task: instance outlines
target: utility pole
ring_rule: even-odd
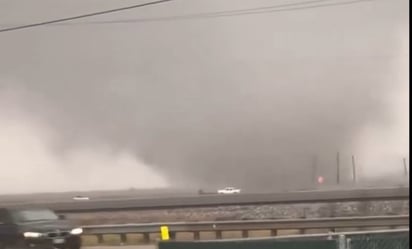
[[[339,186],[340,182],[340,154],[338,151],[337,153],[336,161],[337,165],[337,183]]]
[[[404,170],[405,177],[408,177],[408,170],[407,165],[406,158],[403,158],[403,162]]]
[[[356,169],[355,158],[353,154],[352,156],[352,168],[353,178],[353,182],[356,183],[357,181],[356,173]]]
[[[312,179],[314,184],[316,185],[317,183],[318,172],[318,168],[317,163],[318,165],[318,159],[316,155],[313,157],[312,166],[312,171],[313,175],[312,176],[313,178]]]

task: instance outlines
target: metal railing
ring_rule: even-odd
[[[325,218],[309,219],[291,219],[269,220],[233,221],[199,222],[185,222],[163,223],[132,224],[87,226],[83,227],[85,235],[96,235],[100,244],[104,242],[103,236],[107,234],[112,234],[119,235],[123,243],[127,243],[127,234],[143,234],[144,240],[149,243],[150,238],[150,234],[159,233],[161,226],[168,226],[170,233],[170,237],[174,239],[177,233],[188,232],[193,233],[194,240],[200,240],[200,232],[214,232],[217,239],[222,239],[222,232],[227,231],[242,231],[242,237],[249,238],[249,231],[270,230],[272,236],[276,236],[279,230],[299,230],[302,235],[309,229],[326,229],[333,232],[337,229],[344,228],[371,228],[384,227],[388,228],[409,227],[409,215],[397,215],[395,216],[380,216],[358,217]]]

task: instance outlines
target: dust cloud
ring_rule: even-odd
[[[326,184],[334,184],[336,177],[336,153],[340,152],[343,181],[350,181],[350,157],[356,153],[361,177],[380,177],[389,174],[402,174],[402,158],[409,156],[404,104],[409,98],[407,72],[399,68],[408,56],[403,40],[407,39],[409,2],[405,0],[385,1],[371,1],[350,5],[258,15],[160,22],[110,23],[105,21],[174,15],[237,8],[249,8],[268,5],[274,1],[179,1],[143,11],[133,11],[97,18],[71,25],[51,26],[0,34],[0,91],[21,94],[20,102],[8,101],[0,107],[0,147],[7,152],[0,160],[2,171],[1,192],[130,187],[205,187],[214,188],[231,185],[251,190],[304,188],[312,185],[314,169],[326,178]],[[19,23],[72,15],[98,9],[118,7],[118,1],[73,1],[70,6],[55,6],[53,1],[43,0],[35,4],[24,2],[31,7],[15,15],[1,13],[15,13],[23,2],[7,1],[0,3],[0,24]],[[14,107],[19,111],[15,119],[7,115]],[[53,12],[45,11],[53,6]]]
[[[14,91],[4,90],[1,94],[0,106],[0,149],[2,153],[0,160],[2,167],[2,174],[0,174],[0,193],[16,193],[39,192],[99,190],[123,189],[127,186],[138,188],[151,188],[166,187],[167,183],[158,174],[127,151],[112,151],[108,145],[97,144],[83,148],[79,147],[67,150],[63,153],[55,153],[56,143],[58,135],[53,129],[30,113],[25,112],[19,107],[22,101],[18,101],[22,96]]]
[[[389,117],[385,122],[375,122],[371,121],[360,130],[357,137],[357,143],[355,147],[355,154],[362,156],[357,159],[361,166],[360,168],[361,174],[366,178],[371,178],[383,176],[396,178],[404,178],[409,169],[409,116],[409,65],[409,58],[406,56],[402,56],[394,62],[395,67],[394,71],[397,72],[393,76],[392,80],[399,83],[394,85],[385,95],[385,105],[388,109]],[[405,55],[409,55],[409,36],[408,32],[402,32],[399,38],[400,42],[399,46],[400,54]]]

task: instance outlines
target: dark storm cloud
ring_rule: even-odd
[[[393,1],[379,1],[351,6],[257,16],[141,24],[56,26],[0,35],[0,65],[1,85],[25,89],[29,94],[27,108],[44,119],[61,133],[61,149],[103,142],[116,149],[129,151],[156,168],[175,185],[187,185],[194,184],[202,186],[233,185],[255,189],[304,186],[311,182],[313,157],[318,156],[318,168],[330,179],[334,179],[336,151],[350,152],[357,132],[368,122],[386,120],[386,109],[383,103],[386,91],[397,83],[390,80],[394,71],[394,58],[398,57],[399,35],[406,25],[408,1]],[[168,14],[168,8],[177,13],[197,8],[193,5],[180,1],[177,5],[149,10],[147,16]],[[243,6],[248,3],[210,1],[202,7],[222,9],[232,7],[237,3]]]

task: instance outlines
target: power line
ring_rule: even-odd
[[[247,12],[252,11],[270,10],[276,8],[290,7],[310,4],[322,2],[333,1],[335,0],[310,0],[312,1],[307,1],[287,4],[273,5],[260,7],[243,9],[231,10],[220,11],[210,12],[198,13],[185,15],[165,17],[151,18],[146,18],[126,20],[102,21],[91,21],[71,23],[61,23],[65,21],[52,22],[52,21],[45,23],[48,24],[66,25],[87,24],[95,24],[117,22],[121,23],[124,22],[147,21],[158,20],[160,21],[172,19],[181,19],[201,17],[213,17],[217,15],[235,14],[247,11]],[[84,18],[83,17],[78,18]]]
[[[160,0],[152,2],[135,5],[121,8],[104,11],[87,14],[71,17],[53,20],[32,24],[0,29],[0,33],[17,30],[52,24],[61,25],[70,25],[93,24],[113,24],[130,23],[149,22],[170,21],[194,19],[214,18],[225,17],[248,15],[262,14],[298,10],[310,9],[328,7],[354,4],[364,2],[376,1],[374,0],[354,0],[339,2],[331,2],[332,0],[313,0],[286,4],[282,4],[267,6],[252,8],[210,12],[206,12],[194,14],[171,16],[165,17],[132,19],[104,21],[93,21],[69,23],[64,23],[68,21],[106,14],[152,5],[173,1],[174,0]]]
[[[6,32],[18,30],[23,29],[33,28],[35,27],[64,22],[79,19],[95,16],[103,15],[132,9],[144,7],[152,5],[156,5],[168,2],[175,1],[173,0],[158,0],[156,1],[155,1],[124,7],[113,9],[102,11],[85,14],[69,17],[52,20],[36,23],[18,26],[1,29],[0,28],[0,32]]]
[[[69,25],[92,24],[114,24],[129,23],[150,22],[173,21],[179,20],[200,19],[214,18],[225,17],[238,16],[260,14],[289,11],[298,10],[310,9],[335,6],[355,4],[357,3],[374,1],[376,0],[355,0],[340,2],[326,3],[332,0],[311,0],[313,1],[308,1],[288,4],[276,5],[248,9],[230,10],[226,11],[210,12],[199,13],[197,14],[181,15],[164,17],[152,18],[127,19],[123,20],[99,21],[94,21],[82,22],[59,24],[62,25]],[[314,3],[321,3],[319,4],[312,4]]]
[[[183,16],[183,17],[200,16],[207,16],[212,15],[210,16],[229,14],[239,14],[243,12],[256,11],[261,11],[268,10],[285,7],[290,7],[304,5],[322,2],[332,1],[334,0],[312,0],[308,1],[298,2],[293,3],[283,4],[273,5],[260,7],[243,9],[231,10],[221,11],[192,14]]]
[[[369,2],[375,0],[350,0],[352,1],[336,2],[332,3],[316,4],[308,5],[305,3],[306,6],[301,6],[285,8],[276,8],[271,10],[253,11],[247,11],[242,13],[238,13],[230,14],[231,13],[226,14],[222,14],[214,16],[212,17],[221,17],[230,16],[245,15],[262,14],[269,13],[286,11],[301,10],[318,8],[334,6],[348,5],[353,4],[364,2]],[[319,1],[312,1],[315,2],[324,2],[321,0]]]

